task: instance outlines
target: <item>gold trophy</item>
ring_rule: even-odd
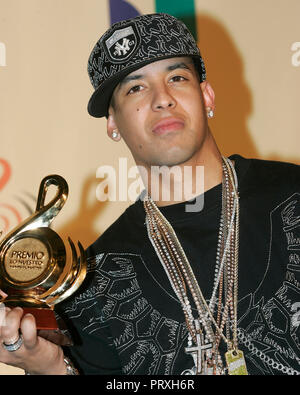
[[[73,242],[68,238],[72,254],[72,258],[67,259],[65,246],[58,234],[49,227],[52,221],[56,217],[67,200],[68,194],[68,184],[61,176],[51,175],[44,178],[41,183],[37,201],[36,212],[9,233],[0,244],[0,288],[7,296],[0,300],[8,307],[21,306],[24,310],[24,314],[29,312],[34,315],[39,333],[50,340],[64,344],[68,343],[57,336],[50,335],[49,331],[60,333],[54,311],[54,305],[64,300],[76,291],[84,280],[86,273],[86,259],[82,245],[78,242],[80,257],[79,259]],[[53,185],[57,188],[56,194],[49,203],[45,204],[48,188]]]

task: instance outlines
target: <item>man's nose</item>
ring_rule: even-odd
[[[158,111],[163,110],[168,108],[172,108],[176,106],[176,101],[172,94],[170,92],[168,88],[160,86],[160,87],[155,88],[154,93],[153,101],[152,103],[152,107],[154,111]]]

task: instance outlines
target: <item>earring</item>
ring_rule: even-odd
[[[212,109],[208,108],[207,117],[209,118],[213,118],[214,116],[214,111]]]
[[[115,139],[117,139],[119,136],[119,134],[116,128],[115,130],[113,130],[112,134],[112,138]]]

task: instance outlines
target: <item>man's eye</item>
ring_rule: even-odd
[[[142,89],[142,86],[138,85],[131,87],[127,94],[132,94],[138,92]]]
[[[181,76],[175,76],[171,78],[172,83],[173,82],[177,82],[184,81],[187,79],[185,77]]]

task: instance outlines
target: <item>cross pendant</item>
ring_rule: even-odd
[[[203,335],[200,331],[199,321],[195,319],[196,333],[196,337],[197,345],[185,348],[185,352],[188,354],[192,354],[193,359],[195,364],[196,374],[201,374],[203,368],[204,356],[206,352],[210,349],[212,349],[212,343],[204,343],[204,340]]]

